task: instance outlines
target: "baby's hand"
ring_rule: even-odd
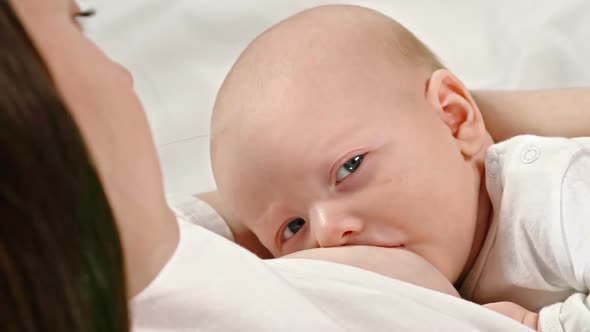
[[[537,331],[541,331],[539,325],[538,327],[539,314],[534,312],[529,311],[521,306],[512,302],[497,302],[493,303],[489,303],[483,306],[485,307],[517,321],[528,327],[529,327]]]

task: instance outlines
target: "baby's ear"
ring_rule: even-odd
[[[486,132],[485,126],[480,111],[472,97],[460,80],[447,70],[443,69],[434,72],[429,80],[426,92],[427,101],[432,105],[442,121],[447,125],[451,133],[456,140],[464,156],[468,157],[472,157],[478,153],[485,142]]]

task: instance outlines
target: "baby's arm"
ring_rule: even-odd
[[[558,264],[557,269],[562,273],[561,278],[576,292],[563,301],[544,308],[540,312],[540,326],[544,332],[560,331],[590,332],[590,241],[590,208],[587,201],[590,196],[590,139],[585,138],[576,140],[583,148],[577,151],[568,167],[567,172],[561,181],[560,219],[552,230],[555,232],[555,237],[562,240],[564,244],[564,259],[556,260]]]
[[[449,281],[434,267],[421,257],[409,251],[402,249],[367,246],[342,246],[344,247],[322,248],[312,249],[301,251],[288,255],[282,258],[302,258],[328,261],[356,267],[419,286],[454,296],[459,297],[458,293]]]
[[[551,239],[536,247],[538,260],[536,266],[530,266],[531,274],[544,275],[547,281],[547,289],[553,288],[557,291],[562,290],[570,290],[572,294],[561,302],[550,304],[540,310],[538,317],[538,327],[544,332],[590,332],[590,262],[588,254],[590,250],[590,208],[587,203],[590,192],[590,138],[579,138],[569,142],[574,142],[578,148],[571,155],[571,161],[567,166],[567,171],[560,181],[559,211],[551,220],[552,224],[545,229],[551,229]],[[536,314],[532,313],[521,307],[505,303],[493,303],[485,306],[514,319],[519,320],[528,317],[530,322]],[[521,211],[511,211],[515,215],[525,215],[527,207],[523,206]]]
[[[491,134],[495,141],[502,141],[511,137],[524,134],[530,134],[542,136],[577,137],[590,136],[590,88],[570,88],[568,89],[536,90],[532,91],[497,91],[487,90],[473,91],[472,94],[481,111],[488,130]]]

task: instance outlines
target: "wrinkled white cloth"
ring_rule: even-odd
[[[224,221],[209,208],[195,198],[188,197],[174,210],[179,212],[180,242],[173,256],[154,281],[131,301],[133,330],[140,332],[171,331],[320,331],[494,331],[529,331],[525,327],[507,318],[467,301],[419,287],[356,268],[329,262],[297,259],[262,260],[223,237],[200,226],[203,222],[211,229],[223,229],[227,226],[211,226],[213,220],[224,225]]]
[[[549,138],[530,136],[520,136],[490,147],[486,156],[486,183],[494,211],[490,229],[481,252],[460,291],[463,297],[481,304],[502,301],[512,301],[532,311],[540,312],[540,325],[543,332],[579,332],[590,331],[590,300],[588,296],[590,285],[590,138]]]
[[[168,194],[167,197],[168,204],[178,218],[187,222],[196,224],[231,241],[235,241],[234,237],[228,225],[221,217],[216,210],[205,202],[189,194]]]

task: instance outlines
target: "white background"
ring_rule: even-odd
[[[135,76],[136,87],[148,114],[164,170],[167,191],[191,193],[214,189],[209,162],[209,120],[216,92],[233,61],[254,37],[278,21],[300,10],[321,4],[338,3],[358,4],[376,9],[400,21],[435,51],[447,66],[471,88],[533,88],[590,85],[590,0],[488,0],[375,0],[371,1],[267,0],[240,1],[210,0],[82,0],[82,7],[91,6],[97,9],[97,17],[84,22],[88,34],[111,56],[129,68]]]

